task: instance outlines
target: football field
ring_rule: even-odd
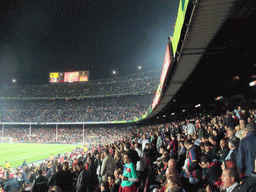
[[[21,166],[24,160],[26,159],[27,164],[40,160],[44,159],[49,158],[51,154],[56,155],[58,155],[58,153],[63,154],[68,150],[68,152],[70,152],[75,148],[78,146],[80,147],[82,145],[70,145],[50,144],[46,144],[16,143],[11,144],[7,143],[0,143],[0,166],[1,166],[5,168],[5,163],[7,160],[10,164],[11,169],[12,168],[14,167]]]

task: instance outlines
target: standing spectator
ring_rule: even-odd
[[[27,166],[26,159],[25,159],[22,165],[22,167],[23,167]]]
[[[228,144],[228,146],[230,150],[228,154],[225,159],[226,160],[233,160],[235,163],[237,160],[238,145],[238,141],[234,140],[230,140]]]
[[[240,143],[238,150],[237,157],[237,166],[241,172],[246,174],[248,176],[251,174],[254,169],[254,161],[256,158],[256,136],[255,123],[251,122],[252,123],[248,123],[247,128],[248,132],[247,137],[241,140]]]
[[[134,164],[131,160],[131,153],[127,152],[125,153],[124,154],[123,159],[125,164],[124,166],[123,175],[119,177],[123,180],[122,181],[119,190],[119,192],[124,192],[128,191],[132,192],[136,192],[136,188],[134,183],[139,181],[138,177],[136,173],[135,165]]]
[[[169,151],[170,149],[170,155],[176,158],[177,159],[178,154],[177,156],[178,146],[178,142],[175,135],[173,134],[171,134],[171,139],[172,139],[170,143],[167,148]]]
[[[199,163],[200,159],[200,148],[197,146],[192,144],[191,140],[186,140],[184,143],[185,146],[188,151],[188,168],[186,172],[187,172],[189,180],[189,184],[190,183],[192,188],[196,191],[198,189],[198,185],[201,179],[202,173],[201,167],[200,167],[198,163]]]
[[[48,186],[57,186],[64,192],[68,191],[71,187],[70,177],[67,176],[63,170],[61,163],[60,165],[59,163],[56,167],[56,173],[51,176],[48,182]]]
[[[194,124],[189,120],[188,119],[187,131],[187,135],[191,135],[191,136],[195,134],[196,134],[196,130]]]
[[[199,120],[198,125],[199,132],[198,130],[199,141],[200,140],[201,140],[203,136],[204,136],[206,132],[204,127],[203,127],[201,122]]]
[[[33,182],[32,187],[32,191],[30,192],[48,192],[49,187],[47,185],[48,179],[44,176],[41,174],[43,173],[41,169],[40,168],[37,172],[38,176]]]
[[[101,172],[102,181],[107,181],[107,175],[111,175],[115,173],[114,172],[115,165],[114,161],[112,157],[110,157],[109,152],[109,150],[107,149],[105,150],[104,151],[104,158],[102,163]]]
[[[147,139],[145,134],[143,134],[142,139],[138,140],[140,141],[138,142],[142,144],[142,152],[144,150],[147,143],[149,143],[149,140]]]
[[[19,187],[17,179],[13,177],[10,177],[9,181],[8,179],[4,186],[4,191],[7,192],[11,192],[15,189],[18,189],[19,191]]]
[[[160,132],[157,132],[157,140],[156,145],[158,153],[159,151],[160,146],[161,147],[163,143],[162,138]]]
[[[90,184],[88,181],[89,181],[89,177],[88,173],[86,169],[84,169],[83,164],[82,162],[78,162],[76,165],[77,169],[79,173],[79,174],[76,185],[76,192],[81,192],[88,191],[87,189]]]

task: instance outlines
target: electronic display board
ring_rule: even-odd
[[[77,71],[75,72],[51,72],[49,77],[49,81],[50,83],[67,82],[87,82],[89,79],[89,71]]]

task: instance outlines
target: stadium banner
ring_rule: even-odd
[[[184,22],[187,9],[189,1],[190,0],[180,0],[178,11],[177,18],[176,20],[174,32],[172,41],[173,47],[173,55],[175,58],[175,54],[177,50],[177,49],[180,39],[182,29]]]

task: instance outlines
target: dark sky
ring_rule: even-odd
[[[166,47],[168,41],[167,37],[172,36],[177,13],[179,0],[156,0],[152,1],[146,0],[67,0],[22,0],[18,1],[10,0],[2,0],[0,3],[0,80],[1,84],[9,84],[13,78],[17,79],[17,84],[48,84],[49,72],[62,71],[77,71],[90,70],[90,78],[92,80],[110,77],[114,68],[117,72],[117,76],[125,75],[138,72],[138,66],[142,66],[142,71],[161,70],[163,64]]]

